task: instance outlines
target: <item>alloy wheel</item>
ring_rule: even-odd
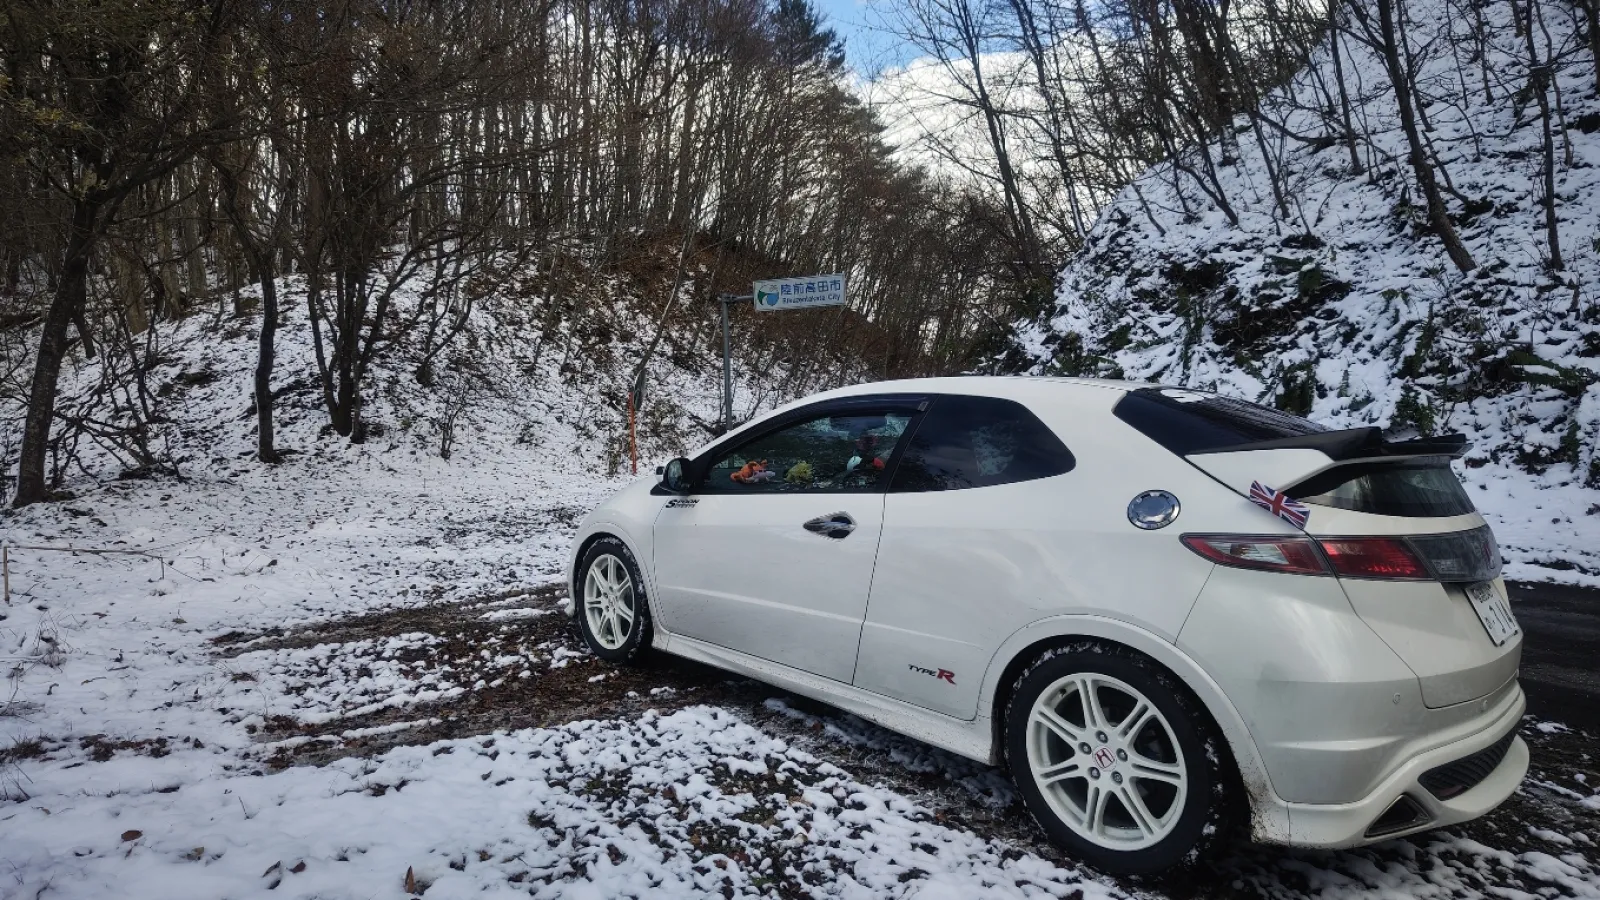
[[[637,613],[633,581],[623,561],[614,555],[604,554],[595,558],[586,575],[584,585],[584,613],[591,634],[598,643],[607,650],[617,650],[625,644],[631,634]]]
[[[1048,805],[1068,828],[1088,841],[1110,850],[1129,851],[1152,846],[1172,833],[1183,813],[1190,780],[1174,730],[1162,712],[1142,692],[1119,679],[1098,673],[1078,672],[1059,679],[1040,694],[1030,711],[1026,727],[1026,754],[1031,776]]]

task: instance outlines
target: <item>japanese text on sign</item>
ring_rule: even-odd
[[[808,307],[841,305],[845,303],[846,276],[842,274],[834,274],[758,281],[754,283],[754,301],[757,310],[767,311]]]

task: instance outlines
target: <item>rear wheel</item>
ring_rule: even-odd
[[[649,646],[652,628],[642,578],[631,553],[621,540],[609,536],[597,540],[586,553],[582,562],[577,618],[586,643],[594,654],[610,662],[630,662]]]
[[[1027,670],[1016,685],[1006,716],[1008,762],[1027,807],[1052,840],[1088,863],[1114,874],[1149,874],[1195,857],[1213,835],[1225,833],[1225,754],[1209,746],[1208,722],[1169,674],[1147,659],[1090,646],[1046,656]]]

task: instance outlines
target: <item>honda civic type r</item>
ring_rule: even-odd
[[[1245,821],[1259,842],[1318,848],[1349,847],[1472,819],[1505,801],[1528,771],[1528,749],[1515,732],[1526,704],[1517,679],[1522,637],[1506,597],[1497,542],[1449,466],[1468,446],[1459,435],[1389,442],[1376,427],[1335,431],[1275,410],[1202,392],[1148,385],[1068,379],[963,377],[879,383],[835,390],[785,406],[619,492],[590,515],[576,537],[569,574],[576,618],[590,648],[603,659],[625,663],[650,647],[760,679],[973,759],[1008,766],[1029,809],[1054,842],[1109,872],[1144,874],[1192,857]]]

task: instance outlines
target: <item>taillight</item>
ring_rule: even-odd
[[[1433,535],[1401,537],[1338,537],[1318,539],[1302,536],[1187,534],[1180,537],[1183,544],[1200,555],[1220,565],[1256,570],[1372,579],[1462,582],[1490,580],[1500,575],[1501,557],[1488,525],[1466,531]]]
[[[1428,579],[1432,576],[1422,561],[1404,540],[1392,538],[1338,538],[1321,540],[1321,546],[1336,574],[1351,577],[1383,579]]]
[[[1194,552],[1220,565],[1249,569],[1287,573],[1325,575],[1328,570],[1312,539],[1303,537],[1185,534],[1179,539]]]
[[[1502,562],[1496,539],[1488,525],[1467,531],[1410,537],[1408,542],[1438,580],[1449,582],[1467,582],[1491,580],[1501,574]]]

